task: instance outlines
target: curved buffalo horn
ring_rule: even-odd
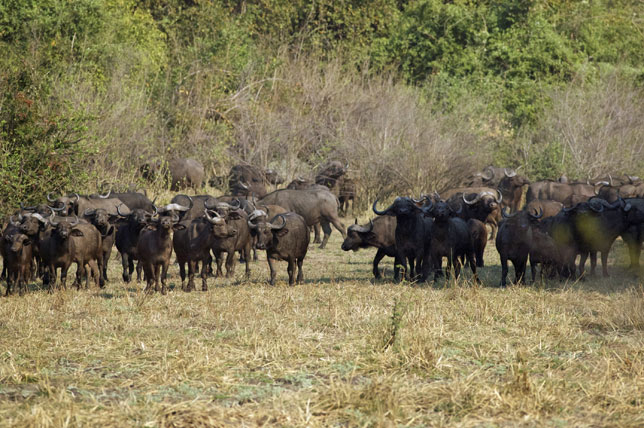
[[[19,226],[20,223],[15,221],[14,218],[14,216],[10,216],[9,221],[11,225],[15,227]]]
[[[99,198],[105,199],[109,198],[110,194],[111,196],[112,191],[110,190],[104,195],[100,195],[99,193]]]
[[[517,212],[510,214],[507,213],[507,207],[504,207],[502,210],[502,216],[505,218],[511,218],[517,215],[519,213]]]
[[[424,201],[429,198],[425,195],[421,195],[421,198],[417,199],[412,197],[411,199],[414,203],[418,204],[424,202]]]
[[[346,172],[349,168],[349,162],[347,162],[344,167],[344,169]]]
[[[269,223],[270,228],[274,230],[279,230],[283,229],[286,225],[286,221],[283,214],[279,214],[278,217],[282,219],[282,224],[278,226],[275,225],[271,223]]]
[[[249,220],[254,220],[254,219],[259,217],[266,216],[267,218],[267,214],[265,211],[255,209],[249,216]]]
[[[487,166],[483,171],[484,172],[481,176],[487,181],[492,180],[494,177],[494,171],[491,166]],[[487,174],[484,174],[486,173],[487,171]]]
[[[216,198],[210,197],[204,201],[204,207],[211,210],[215,208],[218,202]]]
[[[249,220],[247,220],[248,227],[252,230],[253,230],[257,229],[257,225],[253,223]]]
[[[451,206],[452,205],[448,205],[451,211],[458,215],[460,215],[462,213],[463,209],[463,204],[461,203],[459,203],[459,209],[456,211],[455,212]]]
[[[49,218],[49,222],[52,226],[56,227],[59,223],[54,221],[54,213],[52,213]]]
[[[517,174],[517,172],[513,170],[509,170],[512,172],[508,172],[508,170],[509,169],[505,168],[504,169],[505,176],[510,178],[516,176]]]
[[[502,201],[503,197],[501,192],[498,188],[496,189],[495,189],[498,195],[498,199],[496,196],[495,198],[496,202],[500,204]]]
[[[74,199],[73,203],[77,203],[80,199],[80,197],[78,193],[74,193],[75,201]]]
[[[422,209],[423,213],[430,215],[432,211],[434,207],[434,203],[430,200],[428,198],[428,205],[423,206]]]
[[[96,209],[88,208],[86,209],[85,209],[82,215],[85,216],[90,216],[95,214],[96,213]],[[117,213],[118,211],[118,206],[117,208]]]
[[[48,205],[49,209],[53,211],[57,211],[59,212],[65,210],[66,208],[63,204],[63,206],[59,208],[57,207],[53,207]]]
[[[80,222],[79,218],[75,214],[75,220],[69,224],[72,226],[75,226],[79,224]]]
[[[47,219],[46,219],[38,213],[36,213],[32,215],[34,217],[40,221],[40,222],[45,223],[47,222]]]
[[[571,211],[576,210],[581,203],[578,203],[571,207],[567,207],[563,206],[562,209],[562,211],[566,213]]]
[[[246,190],[249,190],[249,186],[240,181],[239,183],[238,181],[238,185],[242,188]]]
[[[391,208],[392,208],[393,204],[383,211],[379,211],[377,208],[377,205],[378,199],[376,199],[373,204],[372,207],[373,212],[378,215],[387,215]]]
[[[209,210],[208,209],[204,209],[205,216],[208,221],[213,224],[220,223],[223,221],[222,217],[215,211],[211,211],[213,212],[215,216],[213,217],[209,214]]]
[[[51,197],[52,192],[48,192],[50,193],[47,193],[46,197],[49,202],[55,202],[58,200],[56,199]]]
[[[604,206],[599,198],[593,198],[588,201],[588,204],[589,208],[598,213],[600,213],[604,211]]]
[[[352,230],[359,233],[368,233],[372,231],[373,229],[373,221],[371,220],[370,219],[369,226],[362,226],[357,224],[357,218],[356,220],[356,224],[350,226],[351,230]]]
[[[481,196],[480,194],[477,194],[472,201],[468,201],[466,197],[466,193],[465,192],[462,194],[462,198],[464,202],[468,205],[472,205],[476,203],[480,200]]]
[[[602,187],[606,186],[610,186],[610,183],[606,181],[599,181],[594,184],[594,191],[595,195],[599,195],[599,191],[600,192]]]
[[[530,212],[527,213],[534,219],[539,219],[543,217],[544,213],[543,209],[540,205],[538,213],[535,208],[534,213]]]
[[[608,174],[610,186],[613,186],[613,182],[611,174]]]
[[[21,211],[35,211],[37,207],[35,206],[24,206],[22,202],[20,204]]]
[[[121,204],[118,204],[116,208],[117,210],[117,214],[122,217],[128,216],[126,215],[128,214],[123,214],[120,210],[120,206],[124,204],[123,203],[119,203]],[[156,207],[155,208],[156,210]]]
[[[238,198],[234,198],[229,204],[231,207],[235,209],[240,207],[241,205],[241,203],[239,199]]]
[[[627,174],[628,179],[630,180],[631,184],[633,184],[638,181],[639,181],[639,177],[637,176],[628,176]]]

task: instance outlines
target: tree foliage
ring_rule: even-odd
[[[452,122],[469,120],[467,129],[479,130],[479,144],[491,144],[493,152],[472,162],[503,161],[515,164],[538,160],[539,167],[527,168],[535,177],[590,161],[576,153],[563,137],[544,132],[544,127],[563,122],[556,115],[578,111],[559,100],[565,96],[590,105],[609,75],[619,80],[618,87],[639,95],[644,77],[644,8],[639,0],[594,0],[574,2],[558,0],[341,0],[296,0],[289,2],[273,0],[6,0],[0,3],[0,178],[0,196],[7,203],[33,198],[44,188],[84,190],[101,181],[135,180],[138,163],[150,157],[162,158],[182,154],[204,158],[211,173],[222,174],[231,161],[263,152],[258,161],[266,165],[280,163],[283,150],[272,152],[254,146],[264,139],[244,124],[259,123],[250,112],[284,120],[283,113],[297,105],[309,122],[307,130],[325,130],[314,137],[327,150],[299,152],[297,163],[313,165],[322,156],[346,156],[350,138],[341,132],[329,133],[324,118],[307,113],[307,85],[306,79],[289,77],[294,61],[310,67],[311,83],[322,73],[339,65],[346,82],[364,92],[344,91],[369,100],[370,81],[377,86],[389,81],[397,97],[408,92],[410,104],[424,103],[439,119],[453,114]],[[345,111],[340,96],[318,101],[337,105],[317,105],[318,111]],[[642,137],[626,132],[624,144],[635,148]],[[464,102],[480,109],[474,116],[462,116]],[[261,122],[266,135],[291,135],[266,130],[267,122]],[[343,85],[341,76],[328,81]],[[600,168],[615,168],[617,160]],[[644,168],[636,161],[631,168]]]

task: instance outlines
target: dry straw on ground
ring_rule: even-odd
[[[241,268],[234,280],[211,280],[209,292],[181,293],[175,265],[170,272],[174,290],[166,296],[142,294],[142,284],[122,284],[117,263],[110,265],[111,281],[105,290],[65,291],[52,296],[37,288],[24,297],[0,298],[0,426],[147,426],[170,427],[217,426],[543,426],[644,426],[644,298],[642,283],[622,268],[624,249],[618,241],[613,253],[610,279],[592,279],[572,284],[553,283],[497,289],[500,271],[495,251],[490,247],[481,287],[474,287],[467,281],[429,286],[372,282],[370,262],[373,252],[344,253],[339,250],[340,237],[335,233],[326,251],[312,247],[305,263],[305,285],[287,287],[285,265],[281,262],[278,287],[268,287],[266,261],[253,263],[251,281],[243,280]],[[391,260],[383,263],[391,277]]]

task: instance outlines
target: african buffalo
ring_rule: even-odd
[[[642,245],[644,241],[644,199],[640,198],[630,198],[625,200],[626,203],[631,205],[631,208],[628,212],[627,217],[628,228],[621,235],[628,248],[630,260],[630,268],[638,270],[640,265],[639,262]]]
[[[501,286],[506,287],[508,271],[508,260],[512,261],[515,271],[515,282],[518,283],[523,280],[527,261],[529,256],[532,243],[532,229],[538,225],[538,220],[543,216],[543,212],[535,213],[527,211],[521,211],[508,215],[504,210],[501,215],[506,219],[500,223],[496,239],[496,247],[500,257],[502,271],[501,276]]]
[[[397,225],[395,231],[395,244],[397,257],[403,270],[403,277],[414,281],[418,276],[422,281],[426,280],[430,267],[430,248],[431,234],[433,221],[423,215],[421,209],[411,197],[397,197],[389,207],[382,211],[377,209],[378,200],[374,201],[372,208],[375,214],[392,216],[396,217]],[[409,271],[407,271],[407,263],[409,263]],[[395,275],[395,281],[400,279]]]
[[[583,183],[561,183],[557,181],[549,180],[543,180],[531,183],[528,187],[528,191],[526,195],[526,204],[534,200],[553,200],[561,203],[568,207],[575,205],[577,203],[584,202],[597,194],[595,185]]]
[[[357,251],[362,248],[376,247],[377,251],[373,260],[373,274],[376,279],[380,279],[381,275],[378,266],[380,261],[386,256],[394,257],[394,276],[398,279],[401,262],[397,258],[395,243],[396,218],[391,216],[378,216],[366,225],[358,225],[357,221],[347,229],[347,235],[341,247],[342,251]]]
[[[434,281],[438,278],[442,263],[442,258],[446,256],[447,260],[446,272],[448,276],[450,271],[453,267],[454,273],[456,279],[460,274],[461,263],[460,259],[464,256],[472,271],[475,282],[477,279],[476,267],[474,250],[468,224],[462,219],[455,216],[459,213],[453,210],[447,202],[441,201],[434,203],[430,201],[422,208],[423,214],[428,217],[432,217],[434,221],[431,229],[430,250],[430,254],[431,262],[434,268]]]
[[[319,248],[325,247],[331,233],[330,222],[342,234],[343,238],[346,237],[345,228],[338,216],[338,200],[330,191],[313,189],[307,190],[300,190],[282,189],[273,192],[258,201],[258,204],[269,205],[278,205],[289,211],[299,213],[306,221],[308,226],[312,226],[318,223],[320,223],[324,232],[324,238]]]
[[[32,240],[26,235],[19,232],[14,234],[3,236],[3,241],[1,245],[6,248],[3,252],[4,264],[7,268],[7,283],[6,296],[10,295],[13,286],[17,286],[21,297],[25,290],[27,281],[30,279],[34,246]]]
[[[274,261],[279,260],[284,260],[288,262],[287,268],[289,279],[289,285],[293,286],[296,281],[299,285],[303,280],[303,275],[302,264],[307,252],[310,237],[306,222],[304,218],[296,213],[290,212],[284,214],[280,214],[272,219],[271,222],[261,222],[257,224],[249,222],[248,227],[253,229],[257,235],[258,239],[257,245],[259,249],[265,249],[270,272],[270,284],[275,285],[276,271],[274,265]],[[296,264],[298,270],[297,281],[295,275],[295,268]]]
[[[203,292],[207,290],[207,269],[203,268],[210,256],[210,249],[215,239],[224,239],[236,235],[236,230],[228,226],[224,218],[215,211],[210,213],[204,208],[204,216],[180,222],[186,228],[175,231],[173,238],[173,246],[176,256],[177,263],[179,264],[182,289],[186,291],[191,291],[195,289],[194,278],[198,262],[202,263],[201,275]],[[184,282],[186,277],[185,268],[186,262],[188,265],[188,285],[184,288]]]
[[[189,158],[175,158],[167,162],[159,161],[147,163],[140,167],[140,171],[143,177],[151,181],[161,178],[165,178],[169,179],[170,189],[175,191],[184,188],[198,188],[202,186],[204,182],[204,168],[200,161]]]
[[[154,285],[154,292],[158,291],[159,282],[161,282],[161,294],[166,294],[166,277],[172,251],[172,241],[171,232],[174,230],[181,230],[187,227],[183,224],[178,224],[179,218],[176,214],[171,217],[167,216],[156,216],[147,221],[147,225],[141,230],[136,247],[136,252],[145,274],[147,284],[145,290],[147,292],[151,292]]]
[[[441,196],[445,199],[454,212],[459,212],[458,216],[465,220],[472,218],[481,221],[486,224],[490,225],[491,229],[490,237],[493,237],[496,233],[498,222],[501,217],[501,203],[503,199],[502,193],[498,189],[494,189],[485,187],[473,187],[471,188],[456,188],[445,191]]]

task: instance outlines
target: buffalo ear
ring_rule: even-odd
[[[173,227],[174,230],[182,230],[186,229],[186,226],[183,224],[174,224]]]
[[[277,236],[281,237],[285,236],[288,232],[288,229],[286,228],[282,228],[276,232]]]
[[[372,232],[368,232],[365,237],[368,240],[372,241],[376,239],[376,234]]]
[[[29,239],[25,239],[23,242],[23,246],[28,246],[32,244],[32,241]]]
[[[72,229],[71,234],[71,236],[81,237],[85,235],[83,233],[81,230],[76,229]]]
[[[12,242],[12,237],[9,235],[5,235],[4,238],[6,242]]]
[[[228,214],[226,219],[236,220],[241,219],[241,215],[238,213],[233,211]]]

